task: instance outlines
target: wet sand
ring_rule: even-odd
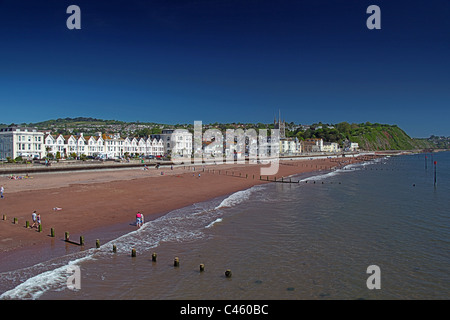
[[[233,193],[268,181],[259,180],[261,165],[248,164],[244,165],[232,164],[201,166],[190,167],[178,166],[171,171],[170,167],[144,169],[105,170],[36,174],[31,178],[13,181],[5,176],[0,177],[0,183],[5,189],[5,198],[0,200],[0,219],[6,214],[7,220],[0,220],[0,260],[8,259],[8,266],[14,265],[14,260],[21,256],[20,252],[26,252],[37,246],[49,246],[54,239],[62,240],[66,231],[73,235],[82,235],[103,227],[123,225],[133,229],[137,210],[143,213],[146,221],[152,220],[170,211],[217,197]],[[317,159],[313,160],[282,160],[276,178],[286,177],[295,174],[321,170],[327,170],[340,164],[336,159]],[[31,222],[31,214],[35,209],[41,216],[43,231],[39,233],[36,228],[25,228],[26,219]],[[50,228],[55,228],[55,238],[50,238]],[[359,160],[347,158],[345,165]],[[19,223],[13,224],[13,218],[17,218]],[[58,211],[52,209],[57,207],[62,209]],[[269,176],[270,181],[275,177]]]

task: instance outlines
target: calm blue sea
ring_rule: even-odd
[[[144,227],[103,244],[101,248],[70,252],[60,257],[26,268],[0,274],[0,298],[9,299],[284,299],[450,299],[450,152],[428,154],[426,170],[424,154],[389,157],[347,167],[338,171],[291,178],[299,184],[270,183],[174,211],[153,221],[147,222]],[[78,266],[80,271],[80,290],[67,289],[67,265]],[[380,268],[380,289],[368,290],[366,282],[369,276],[367,269],[371,264]],[[437,186],[434,185],[434,161],[437,161]],[[179,257],[181,267],[173,268],[174,257]],[[232,272],[232,278],[226,278],[223,273],[229,268]],[[129,257],[133,246],[137,252],[137,258]],[[157,263],[150,261],[153,252],[157,252]],[[199,264],[205,264],[205,272],[199,272]],[[113,243],[117,245],[117,254],[111,251]]]

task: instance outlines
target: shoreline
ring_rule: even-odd
[[[28,180],[12,180],[7,184],[2,181],[5,188],[5,198],[0,201],[0,219],[6,213],[7,221],[0,220],[0,273],[25,267],[63,255],[71,250],[85,250],[95,247],[95,239],[100,238],[101,244],[118,236],[135,230],[134,217],[137,211],[141,211],[145,216],[146,222],[159,218],[171,211],[197,203],[228,195],[261,184],[269,183],[274,181],[259,180],[259,171],[262,165],[244,164],[223,164],[198,167],[189,167],[179,166],[173,169],[165,168],[145,170],[141,169],[128,170],[40,174]],[[333,159],[293,160],[281,160],[277,178],[286,177],[297,174],[318,172],[340,166],[344,159],[348,164],[364,161],[356,158]],[[41,213],[43,232],[25,228],[25,221],[30,220],[33,209]],[[64,234],[67,230],[70,234],[70,239],[78,242],[80,234],[85,237],[85,246],[78,246],[64,242]],[[55,238],[50,238],[50,228],[55,228]],[[52,207],[61,207],[62,211],[53,211]],[[18,218],[18,225],[12,222],[14,217]]]

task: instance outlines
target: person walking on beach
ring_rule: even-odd
[[[36,219],[38,229],[41,224],[41,220],[40,213],[38,213]]]
[[[4,187],[2,186],[0,186],[0,194],[1,198],[4,198]]]
[[[32,219],[33,223],[31,227],[31,228],[36,227],[38,226],[36,226],[37,220],[37,216],[36,211],[33,211],[32,215]]]
[[[136,225],[139,229],[141,226],[142,222],[141,218],[142,220],[142,216],[140,212],[139,211],[136,215]]]

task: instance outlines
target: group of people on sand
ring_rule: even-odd
[[[8,179],[15,180],[19,180],[33,178],[27,174],[24,176],[14,175],[10,174],[12,175],[8,176]]]
[[[36,209],[35,211],[33,211],[32,215],[32,219],[33,223],[31,227],[32,228],[38,228],[41,223],[41,220],[40,213],[36,213]]]

